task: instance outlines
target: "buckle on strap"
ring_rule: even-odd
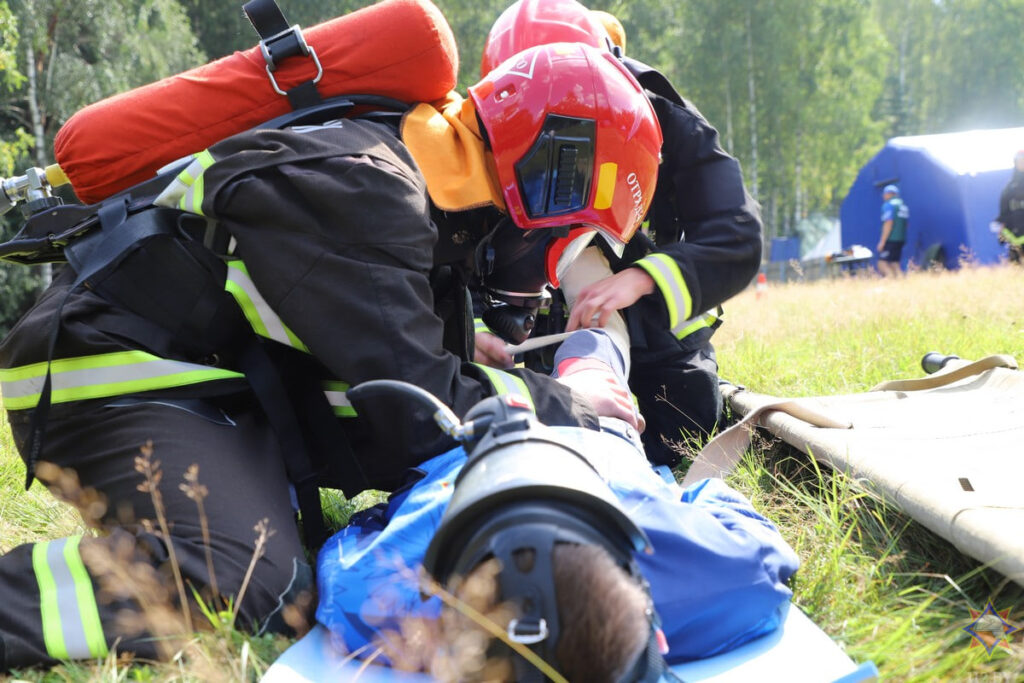
[[[507,631],[509,639],[513,642],[529,645],[535,644],[543,641],[548,637],[549,632],[546,620],[543,618],[535,620],[526,620],[512,619],[509,624]]]
[[[259,44],[260,50],[266,64],[266,71],[273,89],[280,95],[287,96],[287,92],[280,88],[274,76],[274,72],[283,61],[293,56],[311,57],[317,69],[317,73],[310,83],[315,84],[321,80],[323,73],[323,68],[314,49],[307,44],[298,23],[268,38],[262,39]]]

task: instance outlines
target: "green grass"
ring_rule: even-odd
[[[971,620],[969,608],[980,609],[990,599],[1019,626],[1024,607],[1024,590],[961,556],[949,545],[892,508],[784,444],[763,438],[729,481],[775,521],[802,559],[802,568],[793,582],[794,600],[857,661],[874,660],[886,681],[1024,681],[1024,636],[1014,637],[1011,649],[999,648],[990,656],[980,647],[970,648],[970,636],[962,630]],[[1024,360],[1024,270],[968,268],[956,273],[918,274],[896,281],[862,278],[798,285],[771,286],[761,298],[748,291],[727,304],[726,324],[715,337],[723,377],[763,393],[790,397],[860,392],[886,379],[921,377],[920,357],[935,349],[971,359],[1002,352]],[[257,639],[229,631],[198,636],[199,658],[207,661],[131,667],[112,659],[98,665],[74,664],[43,672],[18,672],[24,679],[60,681],[109,680],[200,680],[213,668],[224,680],[255,679],[288,643],[282,639]],[[78,516],[53,500],[37,483],[29,493],[22,491],[24,474],[4,423],[0,423],[0,552],[21,543],[78,532],[83,528]],[[356,506],[380,500],[372,495],[354,505],[331,495],[329,502],[340,524]]]
[[[982,647],[970,648],[971,636],[961,629],[971,622],[970,608],[981,610],[990,598],[998,611],[1010,608],[1011,621],[1019,627],[1024,609],[1024,590],[993,571],[988,571],[912,520],[784,443],[763,440],[730,480],[776,523],[801,558],[803,565],[794,582],[794,600],[857,661],[873,660],[887,681],[1024,681],[1024,640],[1017,633],[1009,649],[998,647],[990,657]],[[770,287],[760,298],[750,291],[729,302],[727,323],[716,337],[722,376],[762,393],[788,397],[863,392],[883,380],[922,377],[919,361],[926,352],[936,350],[973,359],[996,353],[1013,355],[1024,363],[1024,270],[1006,268],[968,268],[956,273],[920,273],[895,281],[866,278]]]

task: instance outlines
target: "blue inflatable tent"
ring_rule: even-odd
[[[910,211],[906,244],[902,256],[903,268],[911,260],[919,266],[926,261],[929,248],[941,244],[945,267],[956,268],[962,255],[968,253],[979,263],[996,263],[1005,250],[988,227],[997,215],[1000,192],[1009,181],[1015,152],[1024,148],[1024,127],[893,138],[860,171],[841,207],[840,214],[843,248],[862,245],[874,251],[880,235],[881,188],[890,183],[897,184]]]

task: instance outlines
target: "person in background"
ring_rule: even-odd
[[[999,207],[999,214],[996,220],[999,241],[1008,245],[1010,262],[1021,263],[1024,255],[1024,149],[1015,152],[1014,161],[1014,166],[1011,179],[1001,193]]]
[[[879,273],[884,277],[898,277],[901,273],[900,261],[904,244],[906,240],[906,233],[909,216],[909,208],[900,197],[899,187],[890,183],[883,188],[883,201],[881,213],[881,233],[876,249],[878,256],[877,268]]]
[[[716,129],[656,69],[622,55],[627,41],[622,24],[607,12],[593,12],[574,0],[519,0],[504,11],[490,30],[480,64],[484,74],[520,49],[547,42],[582,42],[613,51],[644,88],[656,112],[664,138],[661,169],[645,230],[637,234],[621,253],[600,244],[578,258],[561,283],[569,308],[566,330],[598,326],[624,330],[620,337],[629,348],[629,384],[647,424],[643,439],[647,456],[653,463],[676,465],[688,441],[704,439],[715,430],[723,411],[716,355],[710,338],[721,323],[721,304],[750,284],[760,265],[763,230],[758,207],[745,188],[739,163],[721,147]],[[500,365],[512,362],[496,339],[484,332],[477,334],[478,359]]]

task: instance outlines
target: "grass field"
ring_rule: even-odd
[[[795,601],[857,660],[874,660],[886,681],[1024,681],[1024,647],[1019,636],[1009,649],[997,647],[991,657],[962,630],[971,620],[969,608],[981,610],[990,598],[998,610],[1009,609],[1014,625],[1023,627],[1024,591],[997,574],[983,570],[927,530],[831,473],[817,471],[807,457],[782,444],[762,443],[758,456],[748,460],[731,481],[777,522],[804,562],[794,586]],[[715,337],[722,377],[764,393],[782,396],[826,395],[864,391],[886,379],[921,377],[920,358],[933,349],[972,359],[1003,352],[1024,361],[1024,271],[1008,268],[967,268],[951,273],[917,273],[900,280],[852,278],[806,284],[770,285],[760,298],[748,290],[728,304],[726,323]]]
[[[970,608],[981,609],[989,599],[1019,627],[1024,609],[1024,590],[959,555],[951,546],[840,477],[816,468],[810,459],[780,443],[763,440],[730,480],[773,519],[804,563],[793,584],[796,602],[858,661],[874,660],[886,681],[1024,681],[1024,637],[1014,637],[1009,648],[997,647],[991,657],[962,630],[971,620]],[[966,268],[954,273],[917,273],[896,281],[856,278],[805,284],[773,285],[759,298],[751,289],[727,304],[726,323],[716,336],[722,377],[760,392],[784,396],[806,396],[864,391],[882,380],[920,376],[919,360],[926,351],[937,350],[972,358],[1003,352],[1024,361],[1024,270],[1006,268]],[[128,668],[112,658],[98,665],[71,665],[44,672],[18,672],[28,680],[143,680],[254,679],[286,644],[284,640],[254,639],[229,631],[201,636],[181,661],[166,665]],[[24,475],[4,423],[0,426],[0,552],[27,541],[56,537],[82,529],[76,516],[37,485],[27,494],[22,489]]]

